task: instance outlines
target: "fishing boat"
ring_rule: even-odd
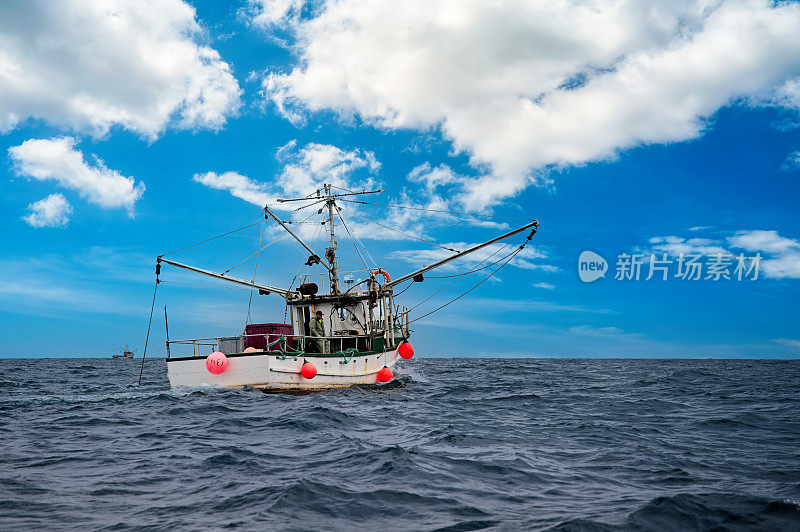
[[[123,349],[121,354],[119,353],[113,354],[112,357],[113,359],[122,358],[126,358],[130,359],[134,358],[134,354],[135,354],[133,351],[129,350],[127,344]]]
[[[276,200],[281,203],[294,203],[300,206],[293,210],[314,206],[329,234],[329,244],[322,257],[291,228],[292,221],[283,219],[267,204],[261,223],[274,223],[309,254],[305,267],[319,269],[321,273],[304,275],[296,287],[283,288],[212,271],[183,263],[161,254],[156,261],[156,291],[160,282],[161,267],[166,265],[249,288],[252,294],[277,296],[285,300],[285,318],[282,322],[248,323],[241,335],[233,336],[170,340],[165,306],[166,361],[170,386],[219,385],[229,387],[249,386],[266,391],[302,391],[385,383],[394,380],[394,369],[399,360],[411,358],[415,353],[410,341],[412,333],[410,311],[396,301],[395,288],[408,283],[422,283],[428,272],[470,254],[530,230],[520,245],[507,248],[508,254],[471,271],[482,270],[499,263],[494,273],[515,257],[537,232],[539,222],[532,220],[518,228],[465,250],[450,250],[451,254],[435,262],[393,279],[384,267],[365,268],[359,272],[363,279],[356,280],[352,271],[342,279],[347,288],[340,286],[340,270],[336,226],[344,228],[352,241],[353,237],[343,216],[340,202],[365,203],[353,197],[382,193],[382,190],[349,191],[326,184],[306,197]],[[315,278],[320,278],[329,285],[322,290]],[[188,352],[172,354],[177,346]],[[150,318],[151,324],[155,303],[155,289]],[[150,334],[149,324],[143,362]]]

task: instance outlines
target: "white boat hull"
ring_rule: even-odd
[[[378,372],[385,366],[392,368],[400,358],[396,350],[381,353],[344,358],[340,357],[306,356],[305,360],[313,363],[317,368],[317,375],[312,379],[305,379],[300,373],[305,358],[262,353],[252,353],[228,355],[228,366],[222,374],[216,375],[209,372],[206,368],[206,359],[202,357],[174,358],[167,360],[168,374],[171,386],[191,386],[216,385],[230,387],[238,387],[249,386],[264,390],[279,391],[314,390],[349,387],[353,385],[378,383]]]

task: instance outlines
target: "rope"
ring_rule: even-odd
[[[468,274],[473,272],[482,263],[490,259],[490,258],[509,245],[507,242],[505,245],[500,247],[491,254],[479,262],[471,269],[461,274],[458,274],[454,280],[432,294],[409,309],[409,311],[413,310],[454,284]],[[509,256],[507,255],[492,264],[489,266],[496,264]]]
[[[249,259],[276,243],[288,234],[284,232],[275,239],[265,246],[261,247],[262,238],[263,234],[263,228],[260,234],[259,249],[246,257],[246,258],[237,263],[226,271],[221,274],[224,275],[228,273]],[[302,224],[308,221],[315,214],[313,214],[298,222],[293,222],[297,224]],[[263,223],[263,221],[259,223]]]
[[[316,254],[316,250],[320,233],[321,233],[322,225],[318,225],[317,230],[313,238],[314,239],[314,243],[312,247],[314,254]],[[301,260],[301,262],[290,284],[288,289],[291,290],[304,265]],[[288,313],[288,303],[285,307],[284,318],[283,322],[286,324]]]
[[[366,263],[357,246],[354,239],[338,209],[336,209],[337,216],[341,220],[342,224],[346,231],[360,259],[365,269],[366,270],[370,270]]]
[[[451,275],[435,276],[430,276],[426,275],[425,278],[428,279],[445,279],[449,278],[458,277],[465,274],[455,274]],[[491,267],[498,262],[494,262],[477,269],[469,270],[466,274],[477,273],[478,272]]]
[[[244,259],[237,263],[233,266],[221,274],[225,275],[234,269],[254,256],[258,255],[262,251],[276,243],[281,239],[289,233],[283,233],[264,247],[260,247],[261,241],[261,237],[260,235],[259,249],[248,256]]]
[[[353,237],[361,246],[364,250],[365,253],[372,263],[375,268],[379,268],[378,267],[377,263],[374,258],[369,251],[369,250],[363,243],[360,239],[357,234],[354,234]],[[348,291],[350,290],[349,288]]]
[[[412,283],[408,285],[408,286],[398,293],[397,294],[393,294],[393,297],[397,297],[401,295],[409,289],[414,285],[413,281]]]
[[[457,253],[460,251],[458,250],[447,247],[411,234],[386,225],[384,225],[378,222],[359,215],[354,213],[350,213],[351,215],[362,219],[370,223],[373,223],[379,226],[390,230],[416,240],[450,251]]]
[[[316,205],[325,201],[327,201],[328,200],[324,198],[313,202],[299,207],[294,209],[292,212],[296,212],[311,206]]]
[[[149,318],[145,344],[143,354],[138,383],[138,385],[141,385],[144,363],[148,346],[152,320],[154,308],[156,297],[157,289],[159,282],[158,275],[155,284],[153,298],[151,306],[150,318]]]
[[[490,274],[468,290],[445,304],[409,322],[409,324],[424,318],[442,309],[466,295],[489,279],[510,262],[517,254],[521,252],[525,245],[525,243],[515,251],[511,253],[509,258]]]
[[[420,207],[404,206],[393,204],[384,204],[338,198],[339,200],[347,202],[368,205],[380,206],[394,208],[421,211],[442,213],[472,216],[485,218],[507,220],[518,220],[531,221],[534,219],[518,217],[502,217],[498,216],[464,212],[422,208]]]
[[[162,257],[168,255],[202,244],[231,234],[254,226],[260,224],[261,220],[258,222],[239,228],[220,235],[215,236],[197,243],[193,244],[165,253],[161,255]]]

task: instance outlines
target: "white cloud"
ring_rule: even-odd
[[[15,172],[19,175],[42,181],[52,180],[57,182],[60,186],[78,191],[80,195],[89,201],[104,208],[114,208],[125,207],[132,217],[135,202],[141,197],[145,189],[144,183],[135,183],[134,178],[124,176],[114,170],[107,168],[101,159],[94,157],[94,164],[87,164],[81,151],[75,149],[76,139],[69,137],[59,137],[51,139],[30,139],[17,146],[10,148],[9,153]]]
[[[568,332],[573,335],[610,338],[620,339],[632,339],[641,338],[642,335],[638,333],[627,333],[618,327],[612,326],[600,327],[596,327],[585,325],[571,327]]]
[[[540,282],[542,283],[536,283],[532,286],[543,289],[548,290],[555,290],[555,285],[554,285],[550,283]]]
[[[73,209],[70,204],[62,194],[52,194],[37,202],[27,205],[30,213],[23,218],[27,223],[33,227],[62,227],[67,225]]]
[[[794,251],[800,251],[800,243],[791,239],[779,236],[776,230],[751,230],[749,231],[739,231],[734,235],[727,238],[728,242],[735,247],[744,249],[748,251],[764,251],[769,253],[782,254]]]
[[[715,255],[719,253],[725,254],[729,252],[716,241],[705,238],[695,238],[687,239],[675,236],[653,237],[649,241],[652,246],[653,251],[664,252],[674,256],[695,254],[706,255]]]
[[[334,193],[350,190],[367,190],[378,187],[374,178],[381,165],[372,152],[359,149],[345,150],[332,145],[313,143],[298,148],[296,141],[292,140],[277,150],[276,157],[283,166],[276,178],[268,182],[260,182],[232,171],[220,174],[209,172],[195,175],[193,180],[215,189],[226,190],[236,197],[263,208],[267,203],[273,210],[285,212],[284,218],[299,223],[315,211],[309,210],[296,211],[300,203],[281,203],[276,200],[303,197],[322,189],[325,183],[335,186]],[[399,233],[352,218],[347,215],[359,216],[359,210],[356,205],[343,203],[343,214],[348,220],[348,229],[360,238],[383,239],[400,239]],[[297,226],[295,230],[302,238],[313,239],[317,236],[320,226],[317,219]],[[400,228],[390,214],[383,222],[394,227]]]
[[[220,128],[240,106],[240,88],[229,67],[214,49],[199,43],[202,33],[193,8],[181,0],[141,0],[133,2],[118,0],[68,0],[56,2],[30,0],[5,7],[0,15],[0,132],[8,131],[27,118],[42,119],[59,126],[103,136],[114,125],[154,139],[171,123],[182,128]]]
[[[344,150],[332,145],[310,143],[297,150],[296,141],[292,141],[278,150],[278,160],[285,163],[276,184],[284,196],[302,197],[317,189],[326,183],[340,188],[353,189],[369,189],[375,185],[374,179],[357,180],[352,175],[356,170],[367,169],[371,175],[376,173],[381,167],[373,152],[358,149]]]
[[[282,23],[295,22],[307,0],[249,0],[250,14],[253,24],[266,29]]]
[[[227,190],[234,196],[261,207],[267,204],[277,210],[293,210],[297,205],[276,202],[278,198],[304,197],[326,184],[330,184],[343,189],[370,189],[375,183],[371,176],[363,180],[354,179],[353,173],[360,169],[366,169],[371,173],[377,172],[381,166],[372,152],[358,149],[344,150],[332,145],[310,143],[298,150],[295,139],[278,149],[276,156],[284,165],[279,175],[274,181],[267,183],[259,182],[232,171],[219,174],[212,172],[197,174],[193,177],[194,181],[219,190]]]
[[[764,253],[770,258],[761,261],[761,267],[766,276],[776,278],[800,278],[800,241],[788,238],[782,237],[775,230],[745,230],[727,238],[730,245],[735,248],[743,249],[749,252]]]
[[[789,154],[784,162],[781,167],[782,170],[787,171],[798,169],[800,169],[800,150],[798,150]]]
[[[780,236],[775,230],[740,230],[722,240],[703,238],[695,238],[687,239],[675,236],[653,237],[649,241],[652,246],[646,253],[663,252],[672,256],[698,254],[709,256],[730,254],[736,256],[746,252],[745,257],[749,259],[757,254],[761,256],[760,269],[767,278],[800,278],[800,241]]]
[[[276,157],[283,166],[275,179],[269,182],[261,182],[232,171],[222,173],[210,172],[194,175],[194,181],[216,189],[229,191],[232,195],[260,207],[268,204],[272,210],[284,211],[284,217],[298,223],[314,213],[312,209],[295,211],[302,203],[280,203],[277,199],[305,197],[327,184],[334,185],[334,192],[358,191],[380,188],[376,176],[381,166],[373,152],[361,149],[343,149],[332,145],[313,143],[301,147],[293,140],[277,150]],[[414,195],[413,200],[406,190],[393,194],[391,199],[367,197],[349,199],[395,205],[403,208],[382,208],[378,218],[361,205],[343,201],[338,203],[349,232],[360,239],[382,240],[431,239],[426,234],[426,229],[434,225],[449,226],[454,223],[505,229],[508,225],[483,218],[460,218],[448,212],[452,207],[451,203],[440,194],[439,188],[452,182],[457,176],[446,164],[433,169],[428,163],[411,170],[410,180],[424,184]],[[312,240],[318,235],[319,223],[315,219],[294,228],[303,239]],[[551,266],[537,265],[535,267],[550,270]],[[527,257],[528,250],[520,258]]]
[[[255,182],[247,177],[232,171],[228,171],[221,174],[213,172],[208,172],[201,174],[196,174],[192,177],[194,181],[218,190],[227,190],[234,196],[250,203],[262,207],[268,203],[273,203],[276,199],[266,192],[267,188],[265,184]]]
[[[410,181],[424,184],[428,191],[432,193],[437,187],[458,183],[464,179],[463,177],[458,175],[447,164],[441,164],[434,169],[428,162],[426,162],[416,167],[409,173],[408,178]]]
[[[774,342],[793,348],[800,350],[800,340],[783,338],[779,338],[774,340]]]
[[[440,128],[458,151],[467,152],[481,177],[462,181],[462,203],[477,209],[512,195],[543,176],[542,170],[553,166],[581,164],[614,156],[619,150],[645,144],[681,141],[701,136],[707,120],[717,109],[743,98],[783,106],[800,106],[800,6],[794,3],[750,0],[548,2],[453,0],[332,0],[316,4],[307,18],[286,15],[298,11],[299,2],[265,3],[275,9],[269,23],[284,22],[294,33],[300,64],[289,73],[270,72],[262,82],[266,96],[294,120],[304,111],[333,110],[343,116],[356,116],[381,128]]]

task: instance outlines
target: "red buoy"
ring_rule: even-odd
[[[301,375],[306,379],[312,379],[316,376],[317,372],[317,368],[313,363],[309,362],[305,362],[301,368]]]
[[[398,352],[401,358],[406,359],[411,359],[414,354],[414,350],[411,344],[407,342],[402,342],[398,348]]]
[[[206,362],[206,366],[208,371],[213,374],[218,375],[222,373],[226,370],[228,364],[227,357],[221,352],[217,351],[212,353],[207,357]]]
[[[384,366],[378,373],[378,382],[390,382],[393,378],[393,374],[390,368]]]

